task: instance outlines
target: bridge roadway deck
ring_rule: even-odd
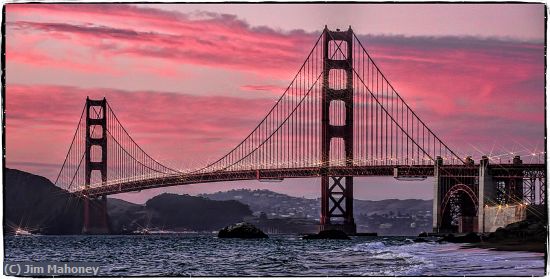
[[[325,170],[319,167],[296,168],[263,169],[257,170],[223,171],[200,173],[194,173],[170,175],[159,177],[109,183],[103,186],[93,187],[74,192],[74,194],[91,198],[99,196],[138,191],[149,189],[181,185],[230,181],[266,179],[304,178],[319,177],[325,173],[330,176],[352,176],[357,177],[380,176],[394,176],[394,169],[397,168],[399,176],[408,177],[421,177],[434,176],[434,165],[388,165],[386,166],[333,166]],[[443,167],[450,174],[462,176],[467,176],[475,173],[480,165],[444,165]],[[546,170],[545,164],[529,164],[517,165],[507,164],[505,165],[490,165],[490,167],[498,169],[502,171],[522,169],[541,170]]]

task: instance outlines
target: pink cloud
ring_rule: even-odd
[[[203,13],[201,19],[191,19],[188,14],[170,13],[149,8],[142,8],[126,5],[117,5],[117,9],[106,8],[93,5],[9,5],[8,12],[14,17],[55,10],[52,14],[48,13],[47,22],[41,22],[17,20],[6,22],[11,33],[25,32],[27,36],[34,36],[53,39],[58,43],[75,44],[89,47],[93,53],[108,57],[123,57],[139,59],[146,57],[170,60],[175,63],[184,63],[220,67],[248,71],[264,75],[287,75],[300,65],[311,46],[311,42],[315,35],[299,31],[280,33],[268,28],[254,28],[234,16],[221,14]],[[16,48],[17,40],[12,40],[6,49]],[[62,18],[74,23],[58,22]],[[124,23],[119,19],[122,15],[125,19]]]
[[[33,51],[29,52],[16,49],[10,49],[6,55],[10,62],[15,61],[25,64],[30,64],[34,67],[47,69],[56,68],[69,69],[89,73],[99,72],[113,74],[113,75],[120,74],[120,71],[117,71],[112,68],[102,65],[91,63],[83,63],[65,58],[54,57],[42,52]]]
[[[543,44],[473,38],[443,37],[439,38],[372,36],[362,36],[360,40],[369,42],[368,47],[369,52],[396,89],[421,116],[425,113],[436,113],[440,117],[452,119],[456,116],[466,114],[515,120],[533,121],[542,125],[544,118],[544,108],[540,105],[544,98],[544,49]]]
[[[274,93],[280,95],[285,92],[286,88],[287,87],[283,87],[274,85],[244,85],[240,87],[241,90],[246,91],[258,91]]]

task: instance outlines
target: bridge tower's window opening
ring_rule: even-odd
[[[344,102],[340,100],[335,100],[330,103],[329,112],[329,121],[330,125],[337,126],[344,126],[346,123],[346,109],[345,102]]]
[[[90,180],[90,185],[96,185],[102,183],[101,171],[99,170],[93,170],[91,171]]]
[[[338,90],[342,90],[347,88],[347,74],[345,70],[343,69],[331,69],[329,72],[329,84],[328,84],[330,89]]]
[[[348,55],[348,45],[346,41],[340,40],[330,40],[328,44],[328,48],[329,58],[332,60],[346,60]]]
[[[90,125],[89,128],[90,137],[94,139],[101,139],[103,136],[103,127],[100,125]]]
[[[89,118],[92,119],[103,119],[103,110],[101,106],[90,106],[89,109]]]
[[[98,145],[92,145],[90,148],[90,161],[93,162],[102,162],[102,147]]]
[[[332,166],[345,166],[346,157],[345,150],[345,144],[343,139],[341,138],[332,138],[331,141],[330,146],[330,150],[329,165]]]

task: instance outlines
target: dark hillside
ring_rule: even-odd
[[[56,234],[73,234],[80,233],[82,227],[81,202],[69,193],[57,187],[46,178],[18,170],[6,168],[4,171],[5,183],[3,187],[4,215],[3,225],[4,227],[4,232],[9,233],[16,227],[22,227],[40,231],[41,233]]]
[[[201,197],[196,197],[187,195],[167,194],[162,194],[153,198],[146,202],[146,209],[153,213],[150,224],[167,229],[179,229],[184,228],[194,230],[216,230],[233,223],[242,221],[243,217],[252,215],[252,213],[248,206],[237,201],[232,200],[228,201],[216,201]]]

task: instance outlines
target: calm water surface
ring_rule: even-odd
[[[541,276],[545,274],[544,254],[528,252],[504,252],[479,249],[461,249],[459,244],[414,243],[405,237],[355,237],[351,240],[303,240],[294,235],[274,235],[267,239],[257,240],[219,239],[212,234],[187,234],[183,235],[111,236],[53,236],[5,237],[5,259],[9,261],[92,261],[101,263],[101,276],[135,276],[139,275],[176,276],[260,276],[264,275],[331,276],[408,276],[423,275],[446,276]]]

